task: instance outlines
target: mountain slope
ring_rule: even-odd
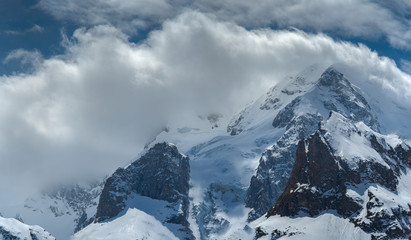
[[[113,173],[98,190],[85,194],[76,190],[74,203],[64,189],[44,200],[44,205],[37,200],[28,202],[29,211],[45,215],[55,214],[49,221],[57,219],[68,229],[64,234],[83,227],[95,219],[93,223],[75,235],[77,239],[119,237],[151,238],[157,227],[162,237],[185,239],[252,239],[260,237],[264,239],[321,239],[344,239],[344,230],[353,239],[361,239],[408,236],[410,217],[411,191],[408,186],[411,181],[408,173],[410,152],[408,142],[388,133],[401,133],[402,137],[409,138],[411,131],[406,129],[406,118],[411,112],[406,103],[401,104],[382,94],[376,99],[376,88],[357,88],[358,80],[336,67],[324,68],[314,64],[297,75],[279,84],[241,112],[229,122],[227,116],[215,113],[172,122],[150,142],[137,160]],[[324,234],[316,231],[325,225],[329,231]],[[145,226],[144,231],[134,231],[141,225]],[[383,115],[388,111],[393,114],[389,118]],[[91,198],[97,192],[98,200]],[[314,155],[317,160],[310,162]],[[268,219],[264,214],[269,210]]]
[[[56,187],[50,190],[34,195],[23,202],[7,208],[2,211],[6,216],[19,216],[25,223],[32,224],[37,224],[43,227],[59,239],[69,239],[74,233],[93,221],[96,210],[98,199],[102,189],[101,183],[95,182],[96,183],[78,184],[74,184]]]
[[[56,240],[53,236],[45,230],[39,226],[27,225],[23,223],[18,220],[11,218],[6,218],[0,217],[0,239],[9,240]]]
[[[411,236],[411,226],[409,222],[411,218],[410,191],[400,192],[398,187],[401,180],[408,179],[407,175],[411,167],[411,147],[405,142],[394,136],[387,136],[379,134],[368,127],[362,122],[356,123],[333,111],[329,118],[320,124],[318,130],[306,140],[301,140],[298,145],[295,163],[287,186],[275,205],[267,214],[267,217],[279,214],[281,216],[316,216],[325,212],[334,211],[337,215],[348,219],[357,226],[369,233],[376,239],[393,238],[407,238]]]
[[[274,239],[289,240],[338,240],[370,240],[372,236],[361,229],[357,227],[347,219],[344,219],[329,213],[325,213],[316,217],[310,217],[306,216],[302,217],[287,217],[273,216],[269,218],[262,217],[249,225],[254,229],[258,229],[254,235],[248,235],[248,237],[242,239],[247,239],[270,240]],[[237,239],[241,237],[239,234]],[[232,239],[236,239],[233,235]]]
[[[330,66],[321,76],[312,88],[304,94],[295,98],[292,102],[285,106],[275,117],[271,125],[276,128],[285,129],[283,136],[270,148],[264,152],[260,160],[255,174],[251,179],[250,186],[247,192],[246,205],[253,209],[250,213],[250,220],[254,219],[265,213],[276,201],[283,191],[288,180],[295,157],[298,142],[302,139],[307,137],[316,130],[319,122],[327,117],[330,111],[337,111],[349,118],[355,121],[363,121],[375,129],[379,129],[379,125],[377,119],[373,114],[369,105],[365,98],[360,94],[358,89],[349,82],[342,73]]]
[[[145,154],[125,168],[120,168],[107,179],[100,197],[96,215],[96,223],[110,221],[125,214],[128,208],[136,208],[147,212],[148,214],[153,215],[167,227],[177,236],[185,239],[191,238],[191,233],[187,219],[188,215],[188,206],[189,202],[188,197],[190,170],[188,157],[179,153],[175,146],[167,143],[158,143],[148,150]]]
[[[165,227],[154,217],[145,213],[146,212],[131,208],[127,210],[126,214],[109,222],[99,223],[94,223],[86,227],[86,228],[75,234],[73,239],[77,240],[98,240],[127,239],[142,240],[146,239],[171,240],[179,239]]]
[[[291,76],[285,79],[273,87],[265,94],[255,101],[254,103],[247,107],[238,114],[232,118],[227,127],[227,132],[231,135],[238,135],[243,132],[251,129],[260,127],[265,124],[266,119],[271,123],[278,112],[293,100],[309,91],[316,83],[325,69],[325,68],[318,64],[314,64],[307,67],[300,72],[295,76]]]
[[[289,81],[275,87],[253,104],[248,107],[232,120],[227,129],[230,136],[224,135],[216,129],[212,129],[217,136],[209,135],[212,139],[196,145],[190,145],[190,138],[198,139],[199,135],[203,134],[204,129],[192,127],[181,128],[190,130],[182,133],[171,130],[160,134],[159,139],[173,141],[190,155],[191,163],[191,182],[190,195],[191,199],[190,218],[190,226],[196,238],[203,239],[216,239],[225,238],[247,225],[247,212],[249,212],[248,220],[256,219],[272,207],[285,188],[295,159],[298,142],[302,139],[308,137],[317,130],[319,121],[327,118],[331,111],[337,111],[350,120],[355,122],[362,121],[376,131],[396,130],[396,125],[387,125],[387,121],[380,121],[382,114],[378,111],[386,110],[384,105],[379,107],[377,112],[374,108],[376,100],[369,92],[355,86],[336,67],[331,67],[325,70],[317,66],[311,66]],[[407,111],[397,109],[402,117]],[[257,162],[261,153],[260,162]]]
[[[195,236],[200,239],[217,239],[222,238],[238,227],[242,228],[246,223],[249,210],[244,203],[249,180],[253,174],[262,152],[282,136],[285,129],[272,127],[272,121],[278,112],[296,97],[301,95],[311,88],[323,70],[317,66],[310,66],[295,77],[290,79],[286,84],[281,84],[273,88],[254,103],[241,112],[237,119],[233,118],[231,124],[235,123],[236,125],[229,125],[227,129],[230,135],[220,135],[208,141],[194,146],[186,152],[190,155],[192,173],[190,194],[192,198],[191,205],[191,224],[193,229],[198,229]],[[235,135],[232,129],[237,129]],[[185,140],[190,139],[189,135]],[[269,104],[275,102],[273,106]]]

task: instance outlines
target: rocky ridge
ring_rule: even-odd
[[[15,219],[11,218],[6,218],[0,217],[0,239],[9,240],[56,240],[52,235],[42,228],[38,226],[32,225],[27,225]]]
[[[173,239],[248,239],[259,238],[263,239],[292,238],[310,239],[308,234],[319,233],[314,229],[326,223],[332,228],[328,239],[337,239],[341,232],[350,229],[353,239],[385,239],[410,237],[411,209],[411,188],[407,187],[411,179],[409,174],[411,150],[408,143],[392,135],[383,135],[379,133],[386,125],[374,108],[376,102],[352,83],[337,68],[331,67],[324,71],[313,65],[286,83],[274,87],[265,95],[234,118],[228,126],[226,135],[221,128],[226,121],[218,116],[200,119],[217,125],[185,125],[172,124],[158,135],[137,160],[125,167],[119,169],[108,178],[98,193],[99,203],[74,224],[79,229],[94,221],[88,228],[76,235],[79,239],[103,228],[104,232],[127,236],[117,228],[112,231],[110,226],[123,226],[130,219],[144,220],[149,215],[155,224],[163,225],[168,231],[161,231]],[[77,213],[81,213],[84,205],[95,202],[80,190],[62,189],[49,197],[62,201]],[[58,218],[66,216],[61,207],[48,209]],[[180,150],[190,155],[191,162],[182,154]],[[305,226],[313,227],[313,231],[306,231]],[[142,224],[133,221],[133,228]],[[149,236],[152,229],[141,235]]]
[[[274,204],[285,188],[291,172],[294,161],[298,143],[302,139],[306,138],[316,130],[319,122],[327,117],[330,111],[337,111],[352,120],[365,122],[374,129],[378,129],[379,125],[377,119],[373,114],[369,105],[365,98],[361,95],[360,91],[347,80],[342,73],[330,66],[321,76],[312,88],[302,95],[297,97],[291,102],[279,111],[272,123],[273,127],[285,129],[283,136],[270,148],[265,151],[260,159],[258,167],[250,182],[250,186],[247,191],[246,206],[252,208],[249,217],[250,221],[264,214]]]
[[[287,186],[273,208],[268,211],[267,218],[274,215],[287,216],[317,216],[326,212],[334,212],[344,218],[348,219],[366,232],[371,233],[373,238],[378,239],[409,238],[411,233],[409,221],[411,217],[411,207],[408,200],[405,205],[401,200],[404,193],[399,191],[398,186],[402,176],[406,175],[411,167],[411,147],[400,139],[382,135],[374,131],[361,122],[356,123],[333,111],[328,119],[320,124],[318,130],[307,139],[299,142],[297,147],[296,158]],[[389,198],[396,194],[396,200]]]
[[[161,213],[164,226],[178,226],[174,233],[183,238],[191,238],[191,231],[187,220],[188,214],[188,207],[189,201],[188,196],[190,172],[189,160],[186,156],[181,154],[174,145],[167,143],[158,143],[151,148],[139,159],[135,161],[125,168],[118,168],[106,181],[97,208],[96,218],[95,222],[104,222],[123,215],[130,208],[141,208],[140,204],[152,200],[160,200],[164,207],[157,210]]]

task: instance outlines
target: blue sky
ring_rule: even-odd
[[[89,27],[100,24],[119,24],[115,21],[111,22],[105,20],[87,23],[87,18],[81,21],[72,18],[69,14],[62,17],[56,16],[65,9],[53,9],[53,1],[25,0],[16,0],[12,1],[0,1],[0,14],[2,17],[0,24],[0,59],[2,59],[0,66],[0,73],[8,75],[15,73],[24,72],[28,70],[26,65],[22,64],[18,61],[4,61],[9,53],[16,49],[24,49],[30,51],[37,50],[46,58],[64,53],[64,49],[61,44],[62,40],[62,31],[70,37],[74,30],[81,27]],[[377,51],[379,55],[388,57],[394,60],[400,68],[402,66],[402,60],[411,61],[410,48],[402,46],[398,47],[393,46],[387,40],[387,36],[376,34],[376,36],[369,36],[369,34],[362,36],[352,36],[351,32],[346,33],[336,28],[336,31],[331,27],[317,31],[315,26],[297,24],[295,25],[280,24],[275,21],[266,23],[249,25],[242,23],[249,29],[257,29],[261,27],[270,27],[274,29],[287,29],[291,27],[296,27],[305,31],[314,33],[317,32],[323,32],[336,39],[364,44],[372,50]],[[135,27],[135,31],[125,30],[131,42],[138,42],[145,39],[150,31],[161,26],[162,21],[155,21],[151,22],[145,18],[150,23],[143,27]],[[393,16],[409,23],[409,9],[405,8],[399,16],[397,11],[392,11]],[[401,1],[392,1],[390,8],[390,3],[381,6],[387,9],[404,8],[401,4]],[[139,18],[138,14],[127,18]],[[76,9],[67,9],[68,12],[76,11]],[[179,1],[183,4],[185,1]],[[372,18],[372,12],[369,17]]]
[[[69,22],[63,21],[58,21],[52,16],[37,6],[38,1],[26,0],[15,0],[11,1],[0,1],[0,14],[1,18],[0,25],[0,56],[1,60],[0,69],[1,74],[12,74],[13,72],[26,71],[25,66],[21,66],[18,61],[12,61],[4,64],[4,60],[10,52],[16,49],[25,49],[31,51],[37,49],[46,57],[62,53],[63,49],[61,46],[61,31],[71,32],[75,26]],[[38,26],[37,30],[35,26]]]
[[[14,182],[20,190],[35,189],[48,183],[93,176],[104,176],[135,157],[147,142],[172,121],[182,127],[192,126],[198,120],[197,116],[218,113],[228,120],[246,105],[268,91],[273,86],[313,64],[318,64],[325,68],[334,64],[339,64],[361,81],[372,83],[400,103],[411,109],[411,59],[411,2],[407,0],[382,1],[378,0],[304,0],[300,1],[280,0],[173,0],[10,0],[0,2],[0,147],[0,192],[9,192],[7,182]]]

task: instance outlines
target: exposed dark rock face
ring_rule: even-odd
[[[252,125],[255,119],[256,112],[265,114],[268,112],[275,113],[289,103],[291,100],[300,95],[307,92],[315,83],[319,76],[321,69],[320,65],[314,64],[309,66],[295,76],[293,77],[289,77],[283,82],[286,84],[280,84],[273,87],[261,98],[247,107],[232,119],[228,125],[227,132],[231,135],[237,135],[245,130],[254,128]]]
[[[95,199],[100,195],[102,186],[102,182],[96,182],[89,184],[86,188],[78,185],[74,185],[62,186],[53,190],[48,192],[44,192],[43,194],[51,198],[56,199],[63,199],[68,203],[69,207],[79,212],[83,212],[87,207],[91,205],[95,205]]]
[[[0,228],[0,237],[1,235],[2,239],[9,240],[19,240],[21,239],[17,236],[13,234],[1,227]]]
[[[75,233],[79,231],[84,228],[90,224],[95,220],[94,217],[95,216],[89,217],[86,212],[83,211],[80,216],[76,221],[77,224],[74,230]]]
[[[301,139],[308,138],[311,134],[317,130],[319,121],[327,118],[330,111],[337,111],[347,118],[356,121],[362,121],[375,130],[379,130],[379,125],[377,119],[372,115],[370,107],[366,100],[354,86],[339,72],[333,68],[329,68],[323,73],[318,81],[309,92],[296,98],[279,112],[273,121],[273,126],[277,128],[285,128],[285,133],[272,147],[264,152],[261,158],[255,175],[252,177],[246,198],[246,206],[253,209],[249,215],[249,220],[255,219],[262,215],[275,204],[277,200],[285,188],[290,175],[295,158],[298,143]]]
[[[309,107],[315,105],[318,107],[324,108],[327,112],[323,112],[319,109],[314,109],[318,112],[328,114],[331,111],[335,111],[356,122],[359,121],[363,121],[368,126],[377,131],[379,130],[379,124],[376,118],[371,112],[371,108],[366,100],[356,88],[339,72],[333,68],[328,68],[321,76],[317,83],[311,91],[304,95],[295,99],[283,109],[281,110],[273,121],[273,126],[281,128],[285,127],[289,128],[293,120],[300,115],[295,110],[299,108],[301,105]],[[303,113],[311,113],[307,111]]]
[[[128,208],[127,201],[133,198],[135,194],[148,197],[154,199],[167,201],[170,205],[170,208],[181,208],[182,211],[178,211],[166,219],[167,223],[181,224],[185,227],[181,230],[191,234],[187,222],[189,200],[188,199],[190,169],[189,164],[189,158],[179,153],[175,146],[167,143],[158,143],[151,148],[142,157],[125,168],[119,168],[112,176],[107,179],[101,195],[97,209],[96,222],[101,222],[115,217],[124,212]]]
[[[326,71],[325,71],[319,80],[318,85],[320,89],[328,90],[331,91],[331,97],[324,101],[324,107],[328,110],[337,112],[355,122],[362,121],[373,130],[378,131],[380,127],[377,119],[371,112],[371,108],[365,98],[361,94],[359,89],[354,86],[344,77],[342,73],[333,68],[330,68]]]
[[[355,224],[360,227],[365,231],[373,234],[373,239],[403,239],[411,236],[411,232],[410,223],[411,213],[410,206],[406,209],[401,206],[396,206],[395,208],[387,209],[382,201],[371,192],[373,191],[367,191],[368,199],[366,206],[362,211],[366,213],[363,218],[357,216],[350,220]]]
[[[101,182],[95,182],[91,183],[87,186],[72,185],[62,186],[51,191],[46,192],[42,193],[52,199],[67,203],[68,207],[73,210],[78,217],[75,221],[77,225],[74,230],[74,233],[82,229],[89,224],[94,221],[94,214],[90,216],[87,215],[87,209],[91,207],[96,206],[98,198],[102,191],[103,183]],[[62,216],[67,213],[65,213],[57,206],[52,205],[49,207],[56,217]],[[31,204],[28,200],[26,204]]]
[[[255,238],[256,239],[258,239],[267,235],[269,235],[263,231],[260,227],[257,227],[255,233],[256,231]]]
[[[227,132],[231,134],[229,135],[237,135],[243,131],[244,130],[241,124],[244,118],[244,114],[248,113],[247,112],[247,109],[246,109],[241,112],[240,113],[238,117],[230,123],[227,127]]]
[[[290,121],[286,127],[286,131],[282,137],[269,149],[264,152],[260,160],[256,173],[251,179],[250,186],[247,192],[246,205],[254,209],[250,214],[249,219],[252,220],[257,218],[266,212],[276,201],[283,191],[289,178],[294,158],[295,160],[295,152],[297,148],[297,139],[303,139],[316,130],[318,122],[322,120],[322,116],[319,114],[305,114],[307,115],[297,116]]]
[[[244,197],[245,193],[244,190],[233,185],[226,185],[219,183],[212,183],[209,187],[205,194],[204,201],[199,204],[193,206],[192,214],[196,221],[199,227],[200,239],[210,239],[210,235],[215,234],[221,234],[226,232],[230,227],[230,222],[220,212],[227,212],[228,209],[234,208],[237,206],[241,206],[244,202]]]
[[[39,239],[36,234],[35,234],[32,232],[30,232],[30,236],[32,239],[33,240],[39,240]]]
[[[80,230],[92,222],[94,218],[99,196],[100,196],[103,186],[103,181],[93,181],[91,182],[73,183],[54,186],[50,188],[42,190],[41,194],[35,195],[25,199],[23,207],[24,207],[23,214],[16,213],[15,218],[23,222],[23,220],[33,218],[32,214],[40,218],[48,219],[52,218],[57,221],[63,218],[69,218],[73,220],[75,224],[71,230],[74,233]],[[47,221],[40,224],[57,235],[60,231],[58,226],[52,223],[52,221]],[[56,236],[59,238],[66,238],[69,236]],[[63,235],[67,234],[67,232],[61,234]]]
[[[317,215],[321,212],[330,209],[336,209],[338,213],[344,216],[349,216],[361,208],[355,202],[351,201],[345,195],[346,188],[345,184],[351,176],[346,170],[349,170],[347,164],[341,164],[344,170],[340,171],[338,161],[335,161],[332,152],[328,146],[322,142],[321,138],[317,132],[308,139],[308,151],[306,151],[306,144],[303,140],[299,142],[295,161],[288,184],[283,193],[278,200],[274,208],[269,210],[267,216],[278,214],[282,216],[294,216],[302,212],[308,213],[311,216]]]
[[[277,108],[281,107],[280,100],[279,98],[266,98],[264,104],[260,106],[260,109],[262,110],[279,109]]]
[[[1,226],[0,227],[0,239],[5,240],[36,240],[51,239],[55,240],[56,239],[43,229],[42,232],[38,232],[40,231],[29,228],[28,230],[30,235],[29,238],[21,236],[21,233],[17,232],[16,231],[15,233],[16,229],[14,229],[14,232],[10,231],[5,228]],[[12,226],[12,230],[14,226]]]
[[[275,215],[288,216],[304,215],[315,216],[328,211],[335,212],[345,218],[349,218],[351,222],[363,229],[365,232],[372,233],[375,239],[407,238],[411,236],[411,206],[394,203],[392,199],[388,199],[386,191],[396,195],[399,179],[409,166],[411,158],[411,148],[404,143],[398,145],[394,148],[386,142],[384,136],[379,135],[372,131],[367,131],[358,128],[347,119],[337,113],[333,113],[328,122],[337,122],[336,124],[330,123],[325,130],[320,127],[308,140],[301,140],[298,145],[295,162],[287,186],[275,205],[267,212],[267,217]],[[340,155],[341,150],[335,138],[341,138],[340,134],[351,139],[363,138],[364,147],[370,147],[380,155],[380,161],[377,157],[357,156],[350,159]],[[355,196],[348,191],[356,192]],[[354,143],[350,143],[355,149]]]

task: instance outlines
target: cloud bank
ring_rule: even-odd
[[[23,35],[29,33],[41,33],[45,31],[44,27],[43,27],[39,25],[35,24],[30,28],[22,30],[8,30],[4,31],[5,34],[10,35]]]
[[[70,20],[84,25],[109,24],[120,28],[129,33],[134,33],[139,29],[144,29],[150,26],[161,24],[164,20],[175,17],[187,9],[197,10],[206,13],[215,15],[218,19],[235,23],[248,28],[255,28],[273,26],[281,28],[294,27],[308,31],[323,32],[334,34],[345,37],[358,37],[370,39],[378,39],[383,37],[395,48],[410,50],[411,36],[411,4],[405,0],[386,1],[360,0],[341,1],[337,0],[305,0],[301,1],[279,0],[270,1],[264,0],[249,1],[245,0],[198,0],[194,1],[180,0],[175,1],[157,0],[140,0],[136,1],[118,0],[62,0],[57,3],[52,0],[41,0],[39,6],[47,11],[60,20]]]
[[[171,119],[178,119],[185,114],[196,115],[213,112],[229,114],[268,90],[271,86],[311,64],[318,63],[326,66],[336,63],[343,64],[363,80],[385,89],[399,101],[411,102],[411,83],[410,76],[400,71],[392,60],[381,57],[364,46],[335,40],[323,34],[309,34],[298,30],[286,31],[264,29],[249,30],[230,21],[221,21],[217,17],[195,11],[187,11],[175,18],[165,21],[161,29],[151,32],[146,40],[139,44],[131,43],[123,32],[115,27],[106,25],[78,29],[65,43],[66,49],[65,54],[38,61],[38,54],[21,51],[14,52],[7,59],[33,59],[35,68],[31,73],[0,77],[0,160],[0,191],[7,191],[13,195],[8,182],[14,182],[13,189],[36,189],[47,184],[108,174],[134,157],[141,149],[143,145]]]

